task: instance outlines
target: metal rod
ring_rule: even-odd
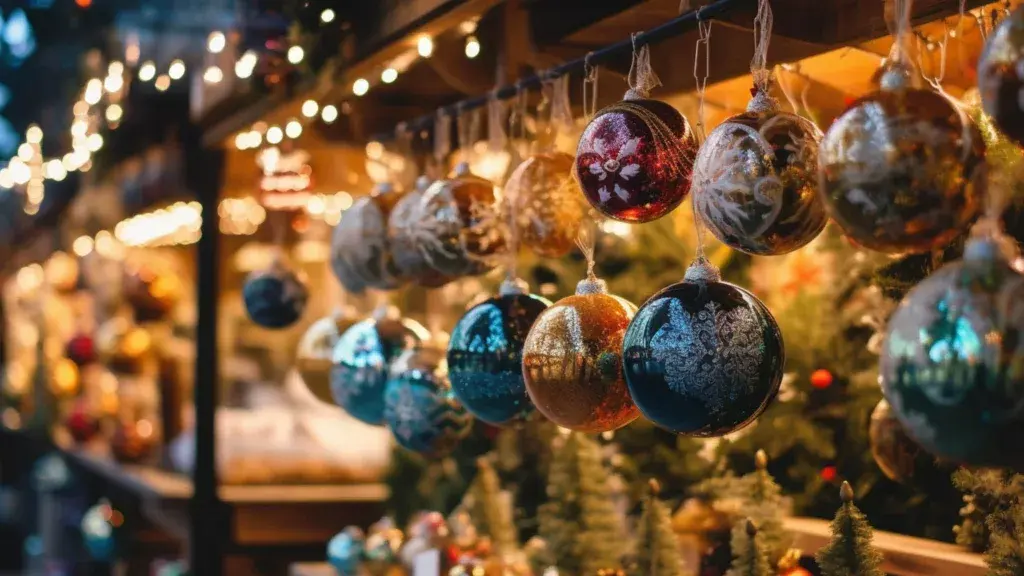
[[[739,5],[747,4],[754,5],[753,0],[718,0],[666,22],[648,31],[637,34],[634,39],[630,38],[591,52],[587,56],[567,62],[537,74],[522,78],[513,84],[503,86],[485,95],[470,98],[439,108],[437,113],[421,116],[405,123],[407,129],[413,132],[431,128],[438,113],[454,116],[459,112],[484,107],[491,98],[510,99],[523,89],[540,88],[545,80],[556,78],[575,72],[582,72],[587,65],[597,65],[612,58],[633,51],[634,42],[636,47],[653,44],[695,29],[698,22],[710,20]],[[381,136],[380,141],[392,138],[393,134]]]

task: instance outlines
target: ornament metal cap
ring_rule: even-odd
[[[507,279],[503,281],[499,289],[499,296],[522,295],[527,294],[529,290],[528,284],[523,280],[519,278],[512,279]]]
[[[421,192],[426,190],[431,184],[431,180],[427,175],[422,175],[417,178],[415,186],[416,190]]]
[[[373,196],[379,196],[387,194],[393,192],[394,188],[392,184],[388,182],[384,182],[377,184],[373,191]]]
[[[576,295],[599,294],[604,294],[608,292],[607,283],[603,280],[595,277],[591,278],[589,277],[578,282],[575,293]]]
[[[396,306],[385,304],[380,306],[379,306],[374,310],[372,315],[373,319],[379,321],[387,319],[397,319],[401,317],[400,310]]]
[[[753,90],[753,96],[746,107],[746,111],[750,113],[761,114],[776,112],[780,110],[780,105],[778,99],[771,96],[765,89],[756,86]]]
[[[468,162],[463,161],[458,163],[455,167],[454,172],[454,177],[462,177],[470,175],[471,173],[470,167]]]
[[[705,283],[721,281],[721,274],[719,269],[703,256],[696,259],[687,269],[684,276],[684,280],[688,282],[698,282]]]
[[[845,503],[849,503],[853,501],[854,497],[854,493],[848,481],[843,481],[840,490],[840,494],[841,500]]]
[[[910,67],[906,63],[898,61],[892,61],[886,65],[886,68],[879,81],[881,89],[887,91],[899,91],[915,87],[914,76]]]

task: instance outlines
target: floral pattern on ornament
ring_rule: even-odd
[[[630,197],[629,192],[620,185],[618,179],[627,182],[632,178],[638,176],[641,168],[637,161],[637,150],[640,143],[640,138],[634,137],[625,142],[614,155],[608,150],[608,145],[604,139],[600,138],[595,139],[593,143],[593,151],[600,158],[588,166],[590,173],[598,177],[599,181],[603,182],[610,178],[613,179],[598,190],[600,201],[605,202],[609,200],[612,192],[624,201],[628,201]],[[613,187],[609,192],[609,183]]]

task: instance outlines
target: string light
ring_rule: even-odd
[[[113,61],[108,64],[108,76],[119,76],[123,75],[124,69],[124,64],[119,61]]]
[[[34,155],[35,151],[32,145],[26,142],[21,144],[18,148],[17,155],[21,160],[28,161],[32,159]]]
[[[419,38],[417,42],[417,51],[420,56],[424,58],[428,58],[432,55],[434,48],[434,44],[432,38],[429,36],[424,35]]]
[[[216,84],[220,83],[223,79],[223,73],[219,67],[215,66],[209,66],[205,71],[203,77],[204,82],[208,84]]]
[[[258,61],[258,57],[255,52],[250,50],[245,52],[239,60],[235,64],[234,70],[237,77],[243,79],[249,78],[253,73]]]
[[[72,245],[72,249],[75,254],[80,257],[88,256],[93,250],[94,244],[93,238],[87,235],[83,235],[75,240]]]
[[[156,89],[161,92],[165,91],[169,88],[171,80],[168,75],[163,74],[156,78],[155,85]]]
[[[179,59],[175,59],[177,60],[172,61],[168,69],[168,76],[173,80],[177,80],[181,79],[184,75],[186,71],[186,67],[183,61]]]
[[[287,54],[287,60],[292,64],[297,64],[301,63],[304,57],[304,49],[300,46],[293,46],[288,49]]]
[[[59,182],[64,180],[67,175],[67,171],[60,160],[56,159],[50,159],[45,166],[45,176],[48,178]]]
[[[321,12],[320,18],[322,23],[329,23],[333,22],[336,16],[335,12],[332,9],[328,8]]]
[[[302,131],[302,127],[300,123],[296,120],[292,120],[287,123],[285,127],[285,133],[288,137],[293,139],[297,138],[301,135]]]
[[[266,139],[268,143],[273,144],[277,144],[281,142],[283,138],[283,133],[280,127],[276,126],[272,126],[267,130],[266,135]]]
[[[123,88],[123,77],[120,75],[108,75],[103,82],[104,89],[109,93],[115,93],[119,91]]]
[[[102,148],[104,143],[102,135],[98,133],[94,133],[89,135],[87,141],[87,147],[90,152],[97,152]]]
[[[139,69],[138,76],[141,81],[147,82],[152,81],[156,74],[156,68],[155,64],[151,61],[147,61],[143,63]]]
[[[388,84],[392,83],[396,80],[398,76],[398,72],[396,69],[389,67],[382,72],[381,77],[382,82]]]
[[[207,45],[209,52],[217,54],[223,51],[226,45],[226,37],[221,31],[214,31],[209,35]]]
[[[302,105],[301,112],[304,117],[311,118],[315,117],[319,111],[319,107],[316,101],[311,99],[305,101]]]
[[[105,114],[107,121],[111,123],[115,123],[120,121],[123,115],[123,110],[121,106],[117,104],[112,104],[106,108]]]
[[[103,83],[98,79],[93,78],[88,81],[84,94],[84,100],[90,105],[94,105],[98,103],[102,97]]]
[[[353,83],[352,92],[357,96],[361,96],[365,95],[368,91],[370,87],[369,82],[363,78],[359,78]]]
[[[321,117],[324,122],[328,124],[332,123],[336,120],[338,116],[338,112],[337,108],[333,105],[327,105],[322,108]]]
[[[471,35],[467,37],[465,48],[465,53],[467,57],[471,59],[476,58],[480,54],[481,50],[481,46],[478,40],[475,36]]]
[[[28,127],[26,134],[26,142],[33,144],[38,144],[42,141],[43,133],[41,129],[38,125],[33,124]]]

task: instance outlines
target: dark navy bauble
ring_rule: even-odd
[[[404,352],[392,365],[388,382],[385,391],[385,421],[399,445],[412,451],[433,456],[443,455],[456,446],[459,440],[468,435],[472,426],[472,418],[453,394],[448,378],[446,360],[443,350],[425,347]]]
[[[510,424],[524,419],[533,412],[534,407],[528,396],[522,373],[521,361],[524,342],[534,322],[543,310],[550,306],[550,301],[512,286],[503,286],[502,295],[487,300],[471,308],[458,322],[452,332],[447,355],[450,381],[456,396],[475,417],[494,425]]]
[[[651,298],[640,308],[626,332],[623,344],[625,375],[633,399],[645,417],[661,427],[679,434],[698,437],[721,436],[745,427],[762,413],[779,389],[784,368],[784,347],[779,327],[769,311],[755,296],[740,287],[721,281],[717,269],[703,260],[698,260],[687,271],[685,281],[667,287]]]
[[[102,500],[87,510],[81,520],[81,532],[86,550],[92,559],[101,562],[112,562],[116,557],[118,547],[117,542],[118,534],[123,523],[123,515],[112,507],[109,501]]]
[[[331,393],[336,403],[354,417],[367,424],[380,425],[384,424],[384,393],[391,363],[407,350],[415,348],[429,336],[427,330],[414,320],[402,318],[395,308],[386,308],[378,311],[373,318],[356,323],[342,334],[334,348],[330,378]]]
[[[362,530],[357,527],[349,526],[329,540],[327,547],[327,561],[337,572],[341,576],[356,576],[359,572],[360,565],[364,558],[366,539]]]
[[[297,321],[304,311],[309,295],[308,289],[302,279],[292,269],[276,262],[266,270],[253,272],[247,278],[243,287],[243,298],[246,310],[251,320],[257,324],[266,328],[277,329],[288,327]]]

